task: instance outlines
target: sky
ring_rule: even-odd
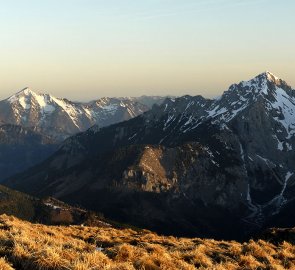
[[[173,95],[201,95],[211,97],[219,95],[233,83],[249,79],[267,70],[285,80],[295,88],[295,0],[101,0],[0,0],[0,98],[4,99],[24,87],[29,87],[35,90],[74,100],[86,101],[105,96]]]

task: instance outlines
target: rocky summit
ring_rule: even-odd
[[[235,239],[248,237],[271,225],[282,225],[295,226],[295,219],[287,213],[294,211],[295,182],[295,116],[295,91],[285,82],[269,72],[265,72],[250,80],[234,84],[217,99],[207,99],[200,96],[185,96],[178,98],[167,98],[161,105],[154,105],[152,109],[130,120],[107,127],[95,127],[66,140],[57,152],[44,162],[19,176],[10,178],[5,182],[8,186],[39,196],[48,195],[98,211],[113,219],[152,229],[162,233],[169,234]]]

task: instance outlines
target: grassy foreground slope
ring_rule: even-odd
[[[54,270],[65,269],[85,270],[95,269],[99,270],[108,269],[127,270],[136,269],[147,270],[170,269],[181,269],[185,270],[202,269],[295,269],[295,247],[292,240],[295,233],[295,229],[285,230],[275,230],[267,235],[268,240],[249,241],[244,243],[209,240],[196,238],[192,239],[159,236],[149,231],[136,231],[129,229],[120,229],[97,227],[73,226],[50,226],[35,224],[20,220],[12,216],[2,215],[0,219],[0,269],[21,269]],[[280,239],[280,235],[284,235],[289,242]]]

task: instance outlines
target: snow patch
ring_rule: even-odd
[[[286,139],[290,139],[295,133],[295,99],[294,97],[290,97],[283,89],[277,87],[275,93],[275,95],[276,101],[271,104],[273,108],[277,110],[283,117],[283,119],[278,117],[273,118],[283,126],[287,133],[287,135]]]
[[[29,101],[26,97],[21,97],[19,100],[20,105],[26,110],[31,108],[31,104],[30,106]]]

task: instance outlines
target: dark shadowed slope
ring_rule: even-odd
[[[39,163],[44,160],[54,152],[58,147],[58,143],[53,139],[46,135],[36,128],[25,128],[20,126],[10,125],[1,125],[0,128],[0,181],[12,175],[20,172]]]

